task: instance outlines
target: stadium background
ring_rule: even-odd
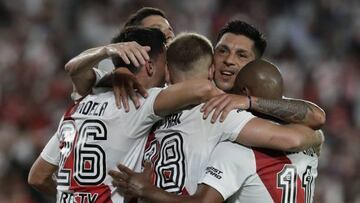
[[[63,69],[64,64],[71,58],[87,48],[106,44],[119,29],[130,14],[143,6],[154,6],[165,10],[176,33],[183,31],[195,31],[205,35],[214,40],[217,32],[223,24],[231,18],[236,17],[254,24],[265,33],[268,41],[266,56],[280,67],[285,79],[286,96],[310,100],[324,108],[327,114],[327,123],[324,129],[326,136],[326,142],[320,159],[319,174],[317,181],[315,202],[332,203],[345,203],[360,202],[360,43],[360,2],[353,0],[274,0],[270,1],[262,0],[255,1],[235,0],[194,0],[188,1],[166,0],[152,1],[130,0],[1,0],[0,5],[0,163],[0,203],[14,203],[51,202],[51,199],[45,199],[27,185],[26,180],[29,168],[55,130],[59,120],[66,106],[70,104],[71,83]]]

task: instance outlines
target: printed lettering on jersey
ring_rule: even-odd
[[[103,116],[106,109],[108,105],[108,102],[100,103],[92,101],[89,101],[85,102],[81,102],[77,108],[76,109],[76,113],[82,114],[85,115],[102,116]]]
[[[223,172],[218,169],[217,169],[214,167],[207,167],[205,173],[206,174],[208,174],[218,179],[222,179],[222,176]]]
[[[156,125],[156,129],[161,129],[159,128],[164,129],[169,128],[174,126],[177,125],[181,124],[181,120],[180,120],[182,113],[183,112],[178,112],[180,113],[173,114],[166,116],[163,120],[159,121]]]
[[[74,192],[59,192],[57,195],[57,202],[62,203],[102,203],[106,202],[109,203],[113,202],[111,199],[111,193],[110,188],[103,184],[101,186],[89,187],[83,187],[78,190],[80,191]]]
[[[59,202],[64,203],[75,203],[73,202],[80,203],[84,203],[86,202],[91,203],[95,203],[97,199],[98,195],[99,194],[83,193],[68,193],[62,192],[59,198]]]

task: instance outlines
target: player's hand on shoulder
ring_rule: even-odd
[[[137,93],[144,97],[147,97],[147,92],[145,88],[140,84],[136,77],[129,69],[125,68],[117,68],[113,71],[112,76],[112,84],[116,102],[117,108],[121,108],[122,105],[127,113],[129,110],[129,102],[128,98],[130,97],[131,100],[134,104],[137,109],[140,105],[140,99]]]
[[[151,50],[149,46],[142,46],[140,45],[136,42],[122,42],[120,43],[116,43],[105,46],[105,49],[108,56],[112,56],[117,55],[122,58],[123,61],[127,64],[133,63],[132,64],[137,67],[141,65],[145,65],[146,61],[150,60],[149,56],[147,52]]]
[[[224,121],[231,110],[238,109],[245,110],[249,108],[249,101],[248,97],[239,95],[231,94],[224,93],[209,100],[209,101],[205,103],[201,109],[201,112],[203,112],[203,118],[206,119],[213,110],[214,112],[211,119],[212,123],[216,122],[220,115],[220,122]]]

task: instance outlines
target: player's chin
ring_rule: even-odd
[[[218,80],[216,81],[215,82],[216,86],[220,89],[224,91],[228,91],[231,90],[231,89],[233,85],[233,83],[229,81]]]

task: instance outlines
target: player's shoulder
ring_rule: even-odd
[[[221,142],[216,146],[214,151],[213,152],[214,155],[219,155],[226,159],[232,160],[233,159],[235,160],[242,159],[246,160],[244,159],[250,160],[254,158],[253,152],[251,148],[234,142],[227,141],[225,142]]]
[[[145,98],[142,96],[138,95],[140,99],[140,102],[141,106],[144,106],[145,103],[149,103],[149,104],[154,102],[157,96],[164,88],[155,87],[147,89],[148,96]]]
[[[226,165],[236,169],[245,173],[254,173],[256,170],[256,166],[255,157],[253,152],[251,148],[235,143],[227,141],[225,142],[220,142],[215,148],[211,156],[211,161],[220,165]]]
[[[247,111],[243,110],[231,110],[223,122],[219,124],[223,125],[230,125],[230,126],[234,125],[238,125],[242,126],[244,125],[253,118],[255,117],[253,114]],[[209,117],[211,117],[210,115]]]
[[[229,113],[224,121],[220,123],[218,123],[219,128],[220,128],[226,131],[227,132],[235,132],[239,133],[247,123],[255,117],[252,113],[245,111],[241,111],[233,110],[229,112]]]

